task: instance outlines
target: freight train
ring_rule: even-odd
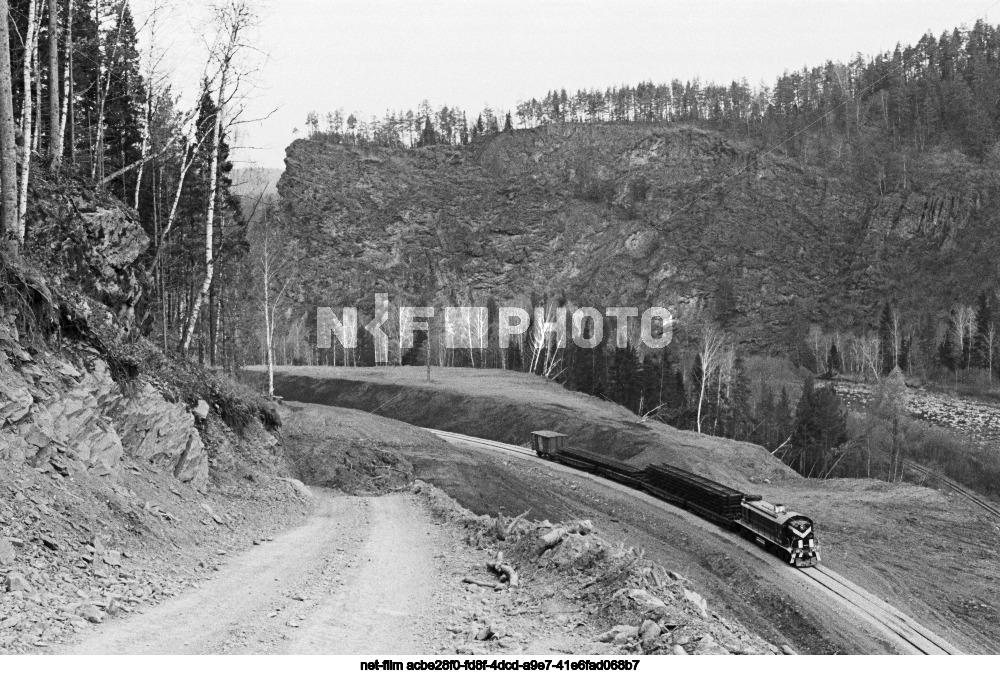
[[[812,520],[804,515],[786,510],[784,505],[767,503],[761,496],[747,494],[668,464],[650,465],[643,469],[581,449],[566,446],[566,435],[550,431],[537,431],[532,434],[532,446],[538,456],[607,478],[648,493],[692,512],[720,525],[738,532],[796,567],[812,567],[820,562],[820,552]]]

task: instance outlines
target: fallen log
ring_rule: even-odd
[[[487,565],[488,570],[500,576],[501,580],[505,579],[509,587],[517,587],[519,583],[518,575],[511,565],[504,563],[502,552],[499,551],[496,562],[492,562]]]
[[[492,589],[497,590],[498,584],[494,582],[483,581],[468,577],[464,577],[462,581],[463,583],[470,584],[478,586],[485,587]]]

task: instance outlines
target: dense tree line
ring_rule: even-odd
[[[772,86],[753,87],[744,79],[727,84],[675,79],[668,83],[641,82],[637,84],[569,92],[564,87],[551,90],[542,97],[519,102],[515,108],[516,126],[489,107],[474,119],[461,110],[445,107],[435,110],[425,101],[414,111],[387,111],[382,119],[335,111],[323,119],[311,112],[305,122],[310,135],[336,141],[411,148],[429,142],[464,145],[480,135],[553,123],[691,123],[724,129],[821,160],[843,153],[842,141],[880,130],[879,142],[868,140],[858,148],[869,154],[885,150],[878,143],[921,149],[944,141],[980,158],[991,148],[1000,130],[1000,106],[996,100],[1000,85],[1000,30],[980,20],[970,29],[955,28],[936,37],[928,32],[914,44],[866,58],[859,54],[847,63],[832,62],[783,73]],[[889,178],[874,159],[869,167],[880,184]]]
[[[2,236],[10,253],[41,261],[47,242],[36,239],[28,213],[34,181],[44,178],[58,187],[60,179],[79,180],[112,194],[133,209],[151,244],[135,270],[143,292],[133,308],[139,332],[161,344],[164,350],[191,354],[206,363],[235,367],[254,351],[263,330],[245,317],[249,313],[260,314],[257,283],[246,283],[253,264],[255,235],[249,222],[255,203],[241,204],[233,194],[229,143],[235,115],[225,109],[239,94],[238,53],[255,18],[249,0],[217,0],[205,29],[207,75],[203,81],[191,83],[198,94],[187,108],[169,87],[156,59],[158,21],[166,6],[158,4],[138,27],[128,0],[5,0],[0,45],[10,67],[0,69],[0,147],[3,163]],[[139,33],[146,32],[147,51],[139,50]]]
[[[434,110],[428,101],[423,101],[417,108],[404,111],[387,111],[381,119],[373,116],[364,119],[359,113],[347,113],[341,108],[322,117],[317,112],[310,112],[305,119],[306,132],[310,138],[352,145],[370,145],[386,147],[418,147],[437,144],[450,145],[464,145],[485,134],[493,134],[504,130],[513,132],[513,122],[509,112],[501,119],[501,113],[489,107],[484,108],[474,120],[459,108],[443,106]]]

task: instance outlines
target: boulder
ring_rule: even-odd
[[[707,601],[699,594],[685,588],[684,591],[684,598],[695,607],[704,619],[708,619],[709,616],[707,606]]]
[[[662,631],[660,627],[655,621],[647,619],[643,623],[639,630],[641,640],[644,645],[651,645],[661,635]]]
[[[204,420],[208,417],[210,410],[209,404],[203,399],[199,399],[193,411],[195,417],[200,420]]]
[[[631,625],[617,625],[597,637],[598,641],[604,643],[624,643],[639,636],[639,628]]]
[[[31,592],[31,586],[23,574],[16,572],[11,572],[7,574],[5,581],[5,588],[7,592]]]
[[[105,614],[92,604],[84,604],[77,610],[77,614],[79,615],[89,622],[97,624],[102,623]]]
[[[14,564],[16,556],[15,549],[9,540],[5,539],[0,539],[0,567],[8,567]]]

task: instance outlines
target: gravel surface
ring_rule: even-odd
[[[199,587],[142,614],[107,626],[99,633],[64,650],[69,653],[100,654],[325,653],[351,654],[420,652],[434,619],[425,610],[436,605],[439,560],[435,555],[442,534],[410,496],[397,494],[381,498],[347,496],[316,489],[317,500],[314,513],[307,522],[233,558],[221,574]]]

